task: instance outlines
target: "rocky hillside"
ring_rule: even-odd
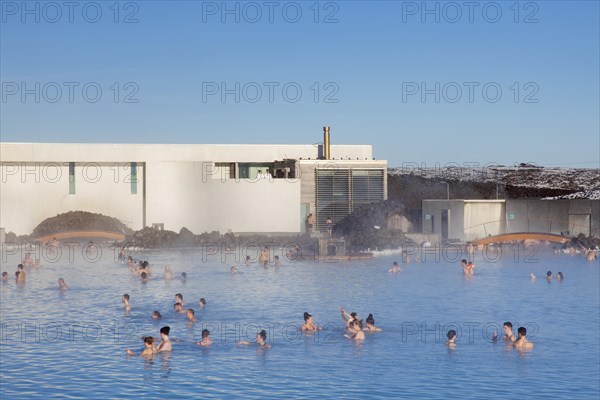
[[[83,230],[93,230],[115,232],[119,232],[128,235],[133,231],[116,218],[111,217],[100,214],[81,211],[73,211],[55,216],[42,221],[34,230],[31,236],[38,237],[70,231]]]

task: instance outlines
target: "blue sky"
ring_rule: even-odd
[[[413,162],[432,167],[449,163],[510,164],[528,162],[551,166],[600,168],[599,35],[599,1],[471,2],[422,1],[252,2],[160,1],[86,2],[18,2],[2,0],[1,4],[0,59],[2,90],[0,127],[1,141],[50,142],[177,143],[314,143],[322,141],[322,126],[331,125],[333,143],[373,145],[375,158],[388,160],[391,167]]]

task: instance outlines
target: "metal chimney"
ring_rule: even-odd
[[[325,126],[324,128],[323,126],[324,138],[323,144],[324,154],[324,159],[329,160],[330,158],[330,128],[329,126]]]

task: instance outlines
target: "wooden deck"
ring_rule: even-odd
[[[51,241],[55,239],[57,240],[77,238],[89,238],[108,239],[116,241],[125,241],[125,235],[121,233],[114,232],[100,231],[70,231],[68,232],[63,232],[50,235],[47,235],[36,238],[36,242],[46,243]]]
[[[498,243],[529,240],[548,241],[553,242],[564,243],[570,241],[570,238],[559,235],[547,233],[515,233],[500,235],[489,237],[484,238],[471,242],[478,245],[485,245],[493,243]]]

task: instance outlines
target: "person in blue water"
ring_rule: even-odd
[[[518,349],[525,349],[525,350],[534,348],[533,347],[533,343],[529,342],[526,337],[527,331],[525,327],[519,327],[517,331],[518,335],[518,339],[513,342],[513,346]]]

